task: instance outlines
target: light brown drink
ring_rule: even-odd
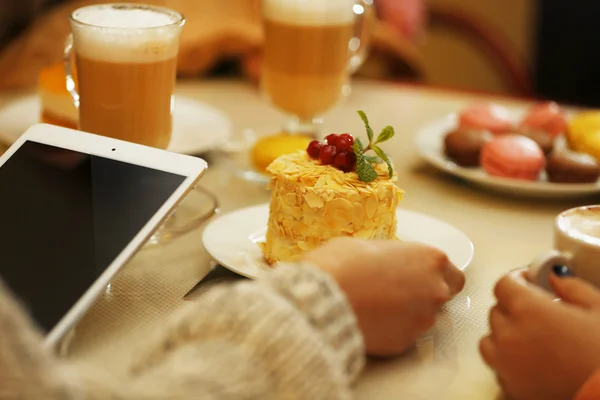
[[[77,55],[76,59],[79,77],[79,91],[81,99],[79,110],[80,129],[84,131],[159,148],[167,148],[171,138],[172,123],[171,104],[175,84],[176,68],[176,57],[156,62],[135,63],[121,63],[96,60]]]
[[[162,8],[140,5],[114,4],[104,4],[80,8],[70,16],[79,85],[79,126],[81,130],[118,139],[159,148],[167,148],[171,139],[172,127],[173,95],[176,77],[176,62],[181,28],[184,21],[181,14]]]
[[[308,120],[321,115],[337,103],[349,78],[349,50],[348,46],[353,34],[353,21],[330,24],[298,24],[266,18],[264,22],[265,34],[264,65],[262,85],[265,92],[275,106],[303,120]]]

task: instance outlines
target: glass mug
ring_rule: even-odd
[[[179,39],[185,20],[181,14],[165,8],[134,4],[103,4],[79,8],[70,15],[71,34],[66,41],[64,56],[67,87],[79,112],[79,130],[158,148],[166,149],[170,142],[172,130],[173,94],[175,86]],[[77,70],[78,86],[76,90],[71,67],[71,52],[74,52]]]
[[[171,139],[179,40],[185,20],[181,14],[169,9],[147,5],[122,3],[93,5],[75,10],[70,17],[71,33],[65,45],[64,54],[67,87],[79,112],[79,130],[162,149],[166,149]],[[198,227],[218,212],[218,202],[213,194],[197,186],[182,202],[150,240],[148,244],[158,244],[180,236]],[[78,84],[76,89],[71,67],[72,53],[74,53]]]
[[[361,65],[366,54],[366,35],[369,21],[365,17],[369,15],[372,1],[342,0],[262,0],[262,11],[265,39],[261,81],[262,89],[272,104],[293,117],[285,130],[289,133],[299,132],[308,133],[315,133],[319,117],[329,110],[345,95],[349,94],[349,78]]]

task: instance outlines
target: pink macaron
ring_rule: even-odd
[[[494,134],[503,134],[515,131],[515,126],[508,116],[506,110],[490,103],[475,103],[461,112],[458,118],[458,126],[460,130],[467,130],[488,131]]]
[[[484,144],[481,153],[480,160],[482,166],[487,173],[493,176],[533,181],[537,180],[540,173],[543,169],[545,165],[545,157],[542,150],[536,142],[524,136],[512,134],[496,137],[492,140]]]
[[[519,130],[523,132],[545,132],[553,138],[565,132],[567,128],[567,122],[566,115],[556,102],[544,102],[535,104],[529,109],[527,114],[519,125]]]

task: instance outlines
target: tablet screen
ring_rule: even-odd
[[[184,176],[96,156],[76,152],[30,141],[26,141],[0,168],[0,275],[29,310],[36,321],[48,332],[54,327],[185,180]]]

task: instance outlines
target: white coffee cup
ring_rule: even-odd
[[[561,213],[556,217],[554,229],[554,250],[542,253],[530,264],[528,271],[529,278],[540,286],[551,291],[548,276],[553,273],[553,269],[557,266],[566,266],[576,276],[600,288],[600,204],[569,209]]]

